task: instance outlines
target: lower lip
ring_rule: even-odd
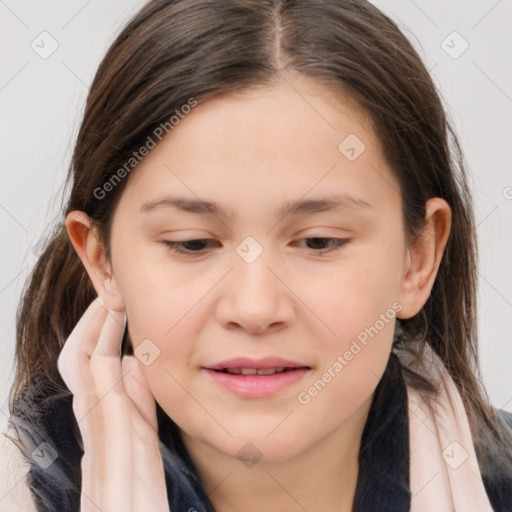
[[[215,382],[222,387],[239,396],[246,398],[257,398],[270,396],[298,381],[310,370],[306,368],[302,368],[269,375],[238,375],[226,373],[204,368],[212,377]]]

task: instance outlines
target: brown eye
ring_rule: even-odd
[[[208,242],[214,242],[210,239],[192,239],[194,240],[180,241],[182,242],[168,241],[161,241],[172,251],[181,254],[188,254],[201,253],[204,249],[204,245]]]
[[[342,239],[323,237],[311,237],[307,238],[304,238],[301,240],[312,241],[314,242],[307,245],[311,245],[314,247],[307,247],[316,252],[322,253],[335,251],[340,249],[344,246],[349,243],[350,240],[346,239]]]

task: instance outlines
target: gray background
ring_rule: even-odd
[[[101,58],[121,27],[144,4],[139,0],[44,1],[0,0],[1,65],[0,70],[0,138],[2,146],[0,199],[1,264],[0,269],[0,330],[2,355],[0,359],[0,422],[5,421],[8,408],[7,396],[14,374],[15,312],[23,284],[36,259],[37,244],[59,212],[64,179],[88,89]],[[422,56],[440,89],[449,115],[454,123],[465,153],[475,201],[478,240],[480,249],[478,318],[483,379],[493,405],[512,411],[512,324],[508,321],[512,316],[511,224],[512,220],[512,73],[512,1],[387,0],[374,3],[395,20]],[[59,45],[56,51],[44,60],[31,46],[42,52],[51,50],[52,39]],[[465,44],[470,46],[459,56]],[[46,30],[51,36],[39,35]]]

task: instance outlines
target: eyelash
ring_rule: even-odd
[[[211,239],[194,239],[179,242],[171,241],[162,241],[170,250],[176,253],[186,255],[199,254],[203,251],[195,251],[185,250],[182,248],[184,244],[187,244],[193,242],[203,242],[214,241]],[[307,237],[300,240],[333,240],[337,243],[335,246],[328,249],[318,250],[313,250],[315,253],[320,254],[328,253],[341,250],[345,246],[351,241],[348,239],[342,239],[326,237]]]

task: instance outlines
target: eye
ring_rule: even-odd
[[[170,241],[163,241],[164,244],[169,247],[170,250],[176,253],[183,254],[190,254],[203,252],[201,246],[208,242],[212,242],[215,240],[209,239],[194,239],[180,242]],[[192,246],[192,249],[184,249],[183,247],[187,245]],[[194,247],[197,248],[199,245],[199,250],[195,250]]]
[[[339,250],[351,241],[347,239],[343,239],[324,237],[311,237],[307,238],[304,238],[300,240],[313,241],[313,245],[318,247],[318,243],[322,246],[331,241],[330,247],[328,243],[326,248],[314,249],[314,252],[320,253],[324,253],[331,252]]]
[[[161,241],[172,251],[176,253],[190,255],[196,253],[198,254],[204,251],[204,245],[206,245],[210,242],[216,242],[212,239],[195,239],[180,242],[170,241]],[[322,253],[332,252],[340,249],[351,241],[347,239],[343,239],[323,237],[310,237],[301,239],[307,241],[314,241],[313,246],[317,246],[316,248],[312,248],[313,252]],[[318,248],[319,241],[321,246],[324,246],[326,242],[333,242],[325,248],[322,247]]]

